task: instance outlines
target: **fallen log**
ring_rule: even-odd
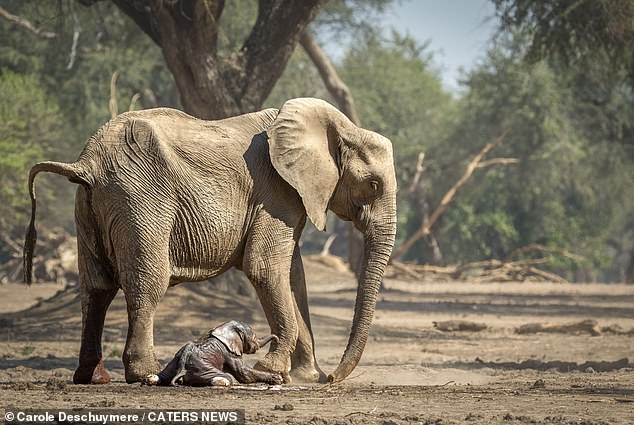
[[[531,323],[520,326],[516,331],[519,334],[550,333],[557,333],[572,334],[587,333],[593,336],[597,336],[601,335],[601,331],[596,320],[589,319],[578,322],[565,324],[539,323]]]
[[[433,322],[434,328],[444,332],[462,331],[477,332],[487,329],[488,326],[486,324],[462,320],[451,320],[447,321]]]
[[[460,280],[478,283],[490,282],[527,281],[542,281],[563,283],[567,280],[556,274],[539,269],[535,266],[549,261],[544,258],[506,262],[496,259],[467,263],[456,266],[444,266],[408,264],[392,260],[388,267],[386,275],[392,278],[423,280]]]

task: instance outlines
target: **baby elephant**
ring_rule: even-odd
[[[157,375],[148,375],[144,381],[147,385],[174,385],[178,384],[192,386],[228,386],[237,381],[245,384],[259,382],[264,382],[270,384],[281,384],[283,380],[281,375],[252,369],[244,364],[241,357],[243,353],[252,354],[271,341],[279,339],[276,335],[268,335],[258,340],[252,328],[247,324],[237,321],[229,321],[213,329],[197,341],[188,343],[181,348],[163,370]]]

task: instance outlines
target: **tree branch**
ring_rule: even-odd
[[[74,5],[71,1],[70,6],[71,15],[73,19],[73,39],[69,56],[69,61],[66,68],[67,70],[71,70],[74,65],[76,59],[77,47],[79,39],[80,34],[82,30],[80,21],[75,11]]]
[[[260,108],[284,70],[302,32],[326,0],[259,0],[258,15],[255,24],[240,50],[224,57],[217,55],[219,20],[224,8],[225,0],[186,1],[144,0],[112,0],[115,5],[135,22],[161,49],[178,88],[182,104],[186,112],[203,119],[218,119],[256,110]],[[76,0],[88,6],[103,0]]]
[[[120,10],[134,21],[139,28],[151,38],[153,42],[160,46],[161,46],[161,39],[160,28],[153,19],[149,2],[140,0],[135,1],[123,0],[111,0]],[[95,0],[86,2],[87,0],[79,1],[88,5],[92,4]]]
[[[46,31],[36,27],[28,20],[19,16],[13,14],[8,11],[0,6],[0,16],[9,21],[27,30],[40,38],[49,39],[57,38],[57,34],[52,32]]]
[[[244,60],[244,66],[243,70],[248,78],[241,84],[240,103],[243,108],[248,104],[261,104],[268,96],[285,68],[288,61],[295,48],[301,33],[315,17],[319,8],[326,0],[259,0],[257,21],[241,49],[240,53]]]
[[[483,168],[488,167],[494,165],[507,165],[519,163],[519,159],[515,158],[495,158],[489,160],[483,161],[477,164],[477,168]]]
[[[111,118],[115,118],[118,114],[118,107],[116,91],[116,83],[118,76],[118,71],[114,71],[111,77],[110,88],[109,109],[111,116]]]
[[[348,87],[339,76],[335,68],[327,56],[321,48],[316,42],[310,30],[307,27],[302,33],[299,40],[300,43],[317,69],[328,91],[335,99],[341,111],[356,125],[360,125],[360,120],[356,111],[353,98]]]
[[[413,193],[416,189],[420,180],[421,175],[424,170],[424,166],[423,164],[425,156],[425,152],[420,152],[418,155],[417,162],[415,168],[415,173],[408,188],[405,193],[406,194]]]
[[[395,260],[391,261],[388,272],[395,276],[403,275],[418,281],[431,278],[433,280],[442,279],[467,280],[471,282],[523,281],[531,279],[553,282],[567,282],[564,278],[556,274],[539,269],[534,266],[545,263],[549,260],[543,257],[538,259],[507,262],[496,259],[472,262],[456,266],[441,266],[405,264]]]
[[[321,256],[326,256],[330,254],[330,248],[332,244],[336,238],[336,234],[331,234],[327,239],[324,244],[320,253]]]
[[[506,136],[506,130],[498,136],[494,142],[489,143],[483,147],[481,151],[469,162],[463,175],[447,192],[443,197],[440,204],[425,222],[421,225],[417,231],[413,234],[393,253],[392,258],[397,259],[403,255],[420,239],[426,236],[430,233],[432,227],[444,213],[449,205],[453,200],[457,192],[469,179],[477,168],[482,168],[480,164],[488,163],[488,165],[492,165],[504,162],[509,159],[501,158],[482,162],[483,157],[496,146],[499,145]],[[507,163],[515,163],[516,161]]]
[[[566,249],[560,249],[544,246],[546,245],[537,244],[529,244],[522,247],[516,249],[506,256],[506,260],[509,260],[522,254],[529,252],[544,252],[558,254],[564,257],[571,259],[575,261],[582,261],[586,260],[586,258],[577,254],[575,254]]]

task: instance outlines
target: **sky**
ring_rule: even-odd
[[[478,59],[484,57],[488,42],[496,30],[496,21],[494,17],[494,6],[490,0],[400,0],[387,15],[384,24],[388,28],[393,27],[401,32],[405,32],[421,42],[431,39],[430,50],[435,53],[434,57],[441,70],[444,87],[453,92],[459,92],[458,80],[460,67],[468,71],[476,64]]]

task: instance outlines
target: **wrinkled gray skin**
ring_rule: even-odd
[[[236,321],[229,321],[208,332],[205,336],[194,342],[190,342],[183,346],[163,370],[156,375],[148,375],[146,383],[150,385],[169,385],[208,386],[216,385],[217,378],[224,378],[220,380],[225,386],[235,381],[245,384],[260,382],[271,384],[281,384],[283,380],[280,374],[261,371],[250,368],[243,363],[242,354],[253,354],[260,348],[268,343],[277,339],[276,335],[268,335],[258,340],[256,334],[250,326],[242,322]]]
[[[36,238],[34,224],[35,207],[34,178],[41,171],[60,173],[79,185],[76,196],[76,218],[83,325],[79,364],[74,376],[75,383],[102,383],[110,381],[102,362],[101,341],[105,312],[119,288],[125,293],[129,323],[123,358],[126,382],[135,382],[160,370],[153,351],[153,315],[168,287],[184,281],[197,281],[215,277],[233,266],[244,271],[254,286],[273,334],[279,337],[265,357],[255,365],[257,369],[281,374],[286,381],[314,382],[327,380],[316,363],[303,268],[298,242],[307,217],[321,230],[325,229],[327,209],[355,225],[364,235],[365,247],[351,331],[341,362],[328,379],[332,382],[345,378],[357,365],[365,347],[384,270],[393,247],[396,222],[396,183],[391,142],[378,134],[357,127],[332,105],[317,99],[303,98],[287,101],[280,110],[270,109],[217,121],[203,121],[176,110],[163,108],[123,113],[104,125],[88,142],[76,163],[42,162],[30,170],[29,183],[33,213],[25,244],[25,278],[30,282],[33,249]]]

